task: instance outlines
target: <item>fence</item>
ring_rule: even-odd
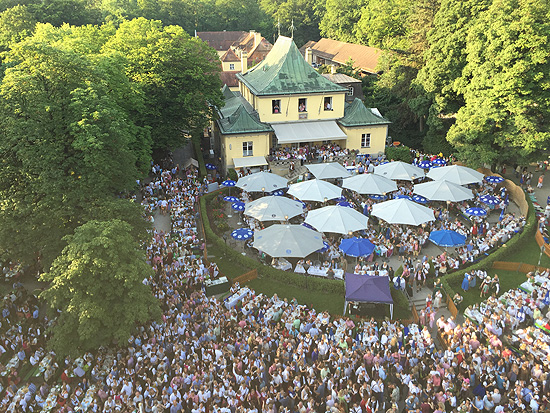
[[[539,247],[542,247],[544,244],[544,253],[548,256],[550,257],[550,246],[549,244],[545,242],[544,238],[540,231],[537,229],[535,237],[537,243]]]
[[[258,273],[256,269],[254,269],[237,277],[233,279],[233,283],[237,283],[237,281],[240,285],[244,285],[247,282],[251,281],[257,278],[258,277]]]
[[[495,261],[492,265],[493,269],[519,272],[524,273],[533,272],[537,270],[544,270],[544,267],[539,267],[535,265],[516,262],[509,262]]]

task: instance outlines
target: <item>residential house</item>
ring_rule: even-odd
[[[222,65],[221,79],[223,84],[228,86],[232,90],[238,90],[238,82],[236,78],[237,73],[243,72],[262,61],[269,52],[273,46],[261,34],[254,31],[247,32],[243,31],[222,31],[220,32],[197,32],[196,35],[217,51]]]

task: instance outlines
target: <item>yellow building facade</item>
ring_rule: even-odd
[[[270,52],[260,64],[243,73],[238,74],[238,93],[224,86],[225,106],[219,110],[215,139],[225,168],[233,168],[239,165],[258,166],[263,165],[272,148],[282,146],[320,145],[332,142],[344,148],[370,154],[384,152],[389,122],[375,109],[366,108],[359,99],[346,103],[346,95],[349,90],[332,82],[320,74],[304,59],[291,38],[280,36]]]

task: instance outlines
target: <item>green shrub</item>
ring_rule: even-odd
[[[203,154],[200,147],[200,142],[195,139],[192,140],[192,141],[198,163],[199,163],[199,173],[201,177],[203,177],[207,176],[207,172],[204,160]]]
[[[410,151],[410,147],[403,145],[398,147],[391,146],[385,149],[385,153],[388,160],[402,161],[409,163],[413,160]]]
[[[229,170],[228,168],[227,176],[228,178],[234,181],[236,181],[238,180],[238,176],[236,170],[232,168],[230,168]]]

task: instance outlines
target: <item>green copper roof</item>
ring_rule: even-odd
[[[249,113],[242,104],[231,116],[218,120],[218,124],[223,135],[232,134],[253,133],[266,132],[270,132],[274,130],[269,125],[262,123]]]
[[[306,62],[291,38],[279,36],[271,51],[261,63],[244,73],[236,74],[237,78],[241,81],[257,96],[288,94],[324,93],[344,92],[348,90],[332,82],[321,75]]]
[[[344,117],[337,122],[346,127],[375,125],[390,124],[391,122],[369,108],[366,108],[362,101],[356,97],[355,100],[345,107]]]
[[[224,94],[225,98],[224,106],[218,110],[221,118],[226,118],[232,115],[239,107],[244,106],[248,113],[254,112],[253,108],[245,98],[238,92],[233,92],[228,89],[226,90],[222,89],[222,93]]]
[[[235,95],[230,89],[227,85],[228,84],[225,84],[222,89],[222,93],[226,100],[231,98],[235,96]]]

